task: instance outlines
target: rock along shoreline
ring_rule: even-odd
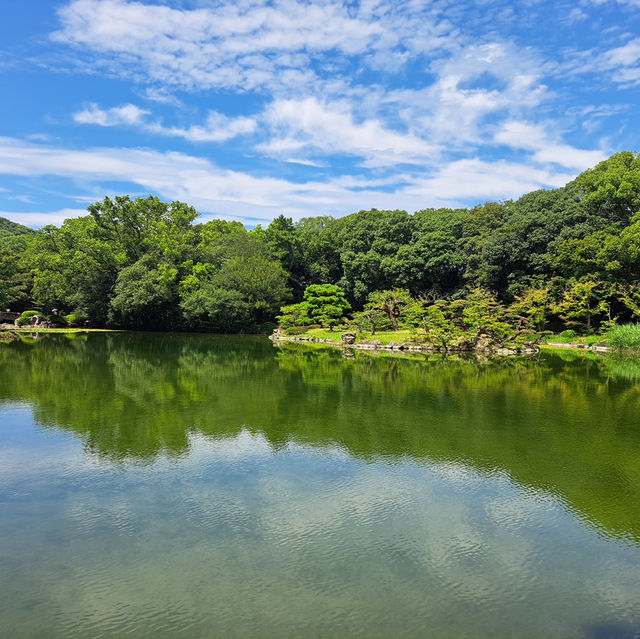
[[[276,329],[269,338],[276,343],[285,342],[324,344],[336,347],[358,350],[378,352],[414,352],[437,353],[476,353],[500,355],[528,355],[540,353],[540,347],[536,344],[530,343],[524,344],[522,348],[516,349],[493,344],[487,336],[479,335],[473,344],[467,342],[458,346],[445,347],[428,344],[418,344],[402,342],[391,342],[384,344],[379,340],[370,340],[355,342],[355,333],[341,333],[341,341],[327,339],[306,335],[299,335],[295,336],[287,335]]]

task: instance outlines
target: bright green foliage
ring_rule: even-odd
[[[561,300],[553,305],[553,310],[566,324],[579,330],[584,330],[588,332],[592,330],[594,318],[605,313],[607,309],[607,305],[603,298],[606,294],[601,283],[591,280],[575,282],[563,293]]]
[[[508,311],[497,299],[496,294],[486,289],[478,288],[470,290],[465,299],[456,302],[459,306],[465,329],[472,332],[490,332],[501,338],[506,338],[512,330]]]
[[[102,238],[94,220],[88,216],[83,218],[68,220],[59,228],[48,226],[36,235],[28,248],[26,259],[31,265],[33,274],[33,299],[41,308],[48,310],[55,308],[87,315],[92,323],[104,326],[108,320],[110,299],[120,268],[124,265],[117,244]]]
[[[292,305],[284,306],[280,309],[280,314],[277,316],[278,324],[283,328],[301,327],[311,323],[308,312],[308,306],[305,302]]]
[[[180,202],[170,204],[162,202],[159,198],[151,196],[132,200],[127,196],[117,196],[114,201],[107,197],[102,201],[89,206],[88,210],[96,224],[96,236],[117,246],[120,258],[130,264],[135,263],[144,253],[157,252],[168,258],[180,259],[179,251],[183,241],[183,235],[193,233],[192,223],[198,215],[194,208]]]
[[[32,229],[24,226],[18,223],[13,222],[5,218],[0,217],[0,238],[3,237],[21,235],[31,235],[36,232]]]
[[[551,307],[550,287],[527,288],[521,295],[516,296],[514,302],[509,309],[514,318],[518,318],[521,328],[530,328],[536,331],[542,331],[545,325],[548,313]]]
[[[304,294],[304,299],[309,317],[313,323],[318,323],[331,329],[340,322],[351,308],[350,304],[346,299],[343,291],[339,286],[328,284],[321,284],[317,285],[312,285],[307,287]]]
[[[176,324],[172,322],[171,311],[171,305],[173,301],[173,293],[171,282],[162,277],[162,272],[157,266],[152,256],[148,255],[141,258],[132,265],[121,270],[117,279],[114,290],[115,295],[111,301],[112,317],[112,323],[125,327],[135,327],[158,328],[162,327],[173,328]]]
[[[606,336],[607,345],[617,350],[633,350],[640,351],[640,324],[627,324],[614,326],[607,331]]]
[[[386,312],[382,309],[374,306],[366,305],[363,310],[353,314],[353,320],[358,330],[370,332],[372,336],[376,334],[376,331],[383,331],[390,330],[392,325]]]
[[[291,218],[279,215],[268,227],[263,233],[263,236],[266,248],[272,257],[280,261],[283,267],[289,275],[290,283],[298,289],[303,288],[301,281],[303,277],[303,273],[300,266],[300,240],[296,233],[296,228]]]
[[[450,303],[446,300],[439,300],[434,303],[429,305],[422,305],[421,311],[419,315],[420,320],[420,324],[424,331],[426,340],[432,344],[446,347],[454,341],[462,336],[463,332],[452,319],[450,311]],[[418,308],[414,307],[414,313]]]
[[[394,331],[399,330],[399,324],[402,320],[406,320],[405,313],[413,305],[413,300],[408,289],[397,289],[399,288],[373,292],[371,293],[365,306],[365,311],[372,311],[383,312],[388,318]]]
[[[622,227],[619,223],[590,234],[581,239],[573,239],[560,244],[553,262],[554,267],[566,277],[596,279],[615,282],[634,282],[640,277],[640,213],[632,217],[630,226]]]
[[[488,203],[469,209],[425,209],[412,214],[399,210],[365,210],[337,219],[325,216],[294,221],[282,214],[267,227],[248,231],[241,223],[216,220],[198,225],[196,210],[182,202],[165,203],[157,198],[109,197],[89,207],[90,215],[35,232],[0,219],[0,307],[21,310],[30,306],[86,317],[91,326],[249,331],[274,320],[279,308],[289,302],[305,304],[304,289],[325,284],[340,287],[344,304],[353,305],[355,323],[364,330],[424,325],[424,299],[450,299],[440,310],[464,333],[483,327],[502,335],[506,323],[514,330],[561,330],[563,322],[582,330],[602,330],[615,321],[628,322],[640,317],[640,166],[639,156],[625,151],[609,158],[562,188],[531,192],[514,201]],[[342,303],[326,305],[323,318],[317,308],[307,308],[310,322],[335,324],[348,313]],[[576,283],[598,283],[582,304]],[[280,322],[296,325],[307,320],[288,311]]]
[[[80,315],[74,314],[73,313],[64,316],[64,320],[65,320],[68,326],[73,327],[82,325],[86,322],[86,318]]]
[[[27,310],[23,311],[17,321],[18,326],[26,326],[30,324],[31,318],[35,316],[40,314],[40,311],[34,310]]]
[[[594,211],[612,221],[626,221],[634,214],[640,212],[640,158],[637,153],[627,151],[615,154],[592,169],[585,171],[575,180],[584,193],[584,204],[587,210]]]
[[[245,232],[230,235],[218,249],[215,264],[205,267],[193,268],[188,281],[182,288],[180,307],[185,322],[189,327],[226,332],[238,332],[244,330],[252,330],[275,316],[282,303],[290,294],[287,284],[287,275],[280,262],[270,258],[261,240]]]
[[[280,262],[272,257],[264,239],[250,233],[239,223],[216,220],[202,225],[194,225],[195,209],[179,202],[168,204],[152,197],[133,200],[127,197],[119,197],[114,200],[107,199],[89,207],[91,216],[66,221],[61,228],[47,227],[30,240],[25,259],[33,273],[33,300],[45,310],[54,308],[86,318],[92,325],[163,329],[252,330],[266,321],[272,320],[279,306],[288,298],[287,275]]]

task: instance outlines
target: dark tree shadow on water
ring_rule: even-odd
[[[589,639],[640,639],[640,624],[631,626],[627,624],[603,622],[590,625],[586,628],[585,636]]]

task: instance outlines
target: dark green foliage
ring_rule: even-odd
[[[68,326],[73,327],[80,326],[86,323],[86,317],[72,313],[71,314],[65,315],[64,318]]]
[[[56,307],[62,316],[74,314],[93,326],[166,329],[256,332],[264,322],[273,322],[279,309],[288,302],[278,319],[283,327],[305,326],[313,322],[333,327],[352,310],[357,327],[372,332],[389,328],[425,326],[427,316],[437,326],[441,314],[466,330],[475,321],[499,331],[504,321],[522,331],[573,328],[579,331],[603,332],[613,324],[640,319],[640,158],[634,153],[622,151],[559,189],[532,191],[515,201],[491,202],[468,209],[425,209],[412,214],[399,210],[368,210],[337,219],[325,216],[294,221],[282,214],[266,227],[247,231],[241,223],[217,220],[196,224],[197,211],[183,202],[165,203],[157,198],[109,197],[89,207],[90,215],[34,232],[0,218],[0,307],[18,311],[35,305],[46,314]],[[474,296],[486,295],[481,304],[490,309],[483,317],[475,317]],[[491,304],[498,304],[507,316],[493,317]],[[335,287],[308,297],[310,287]]]
[[[197,263],[180,285],[180,307],[184,324],[190,328],[223,332],[253,331],[255,327],[273,319],[282,303],[291,296],[287,284],[287,274],[280,262],[271,257],[261,237],[249,234],[244,230],[220,237],[216,245],[208,247],[209,258],[214,261],[206,263]]]
[[[26,308],[30,304],[32,281],[32,277],[29,266],[25,258],[31,235],[26,233],[14,234],[4,234],[0,231],[0,308],[10,308],[16,311]]]
[[[0,217],[0,237],[12,235],[29,235],[35,232],[34,230],[15,222],[13,222],[5,218]]]

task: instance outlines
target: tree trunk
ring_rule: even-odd
[[[394,331],[398,331],[398,324],[395,316],[393,311],[393,307],[389,303],[385,303],[385,310],[392,324],[393,329]]]

